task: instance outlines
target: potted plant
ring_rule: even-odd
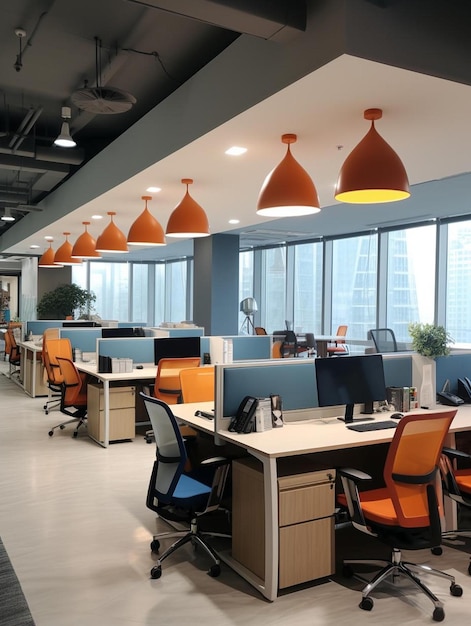
[[[60,285],[52,291],[44,294],[38,304],[37,309],[38,315],[42,318],[63,319],[69,316],[73,316],[76,311],[80,315],[85,313],[90,314],[93,304],[96,300],[96,295],[85,289],[80,288],[76,283]]]
[[[412,347],[418,353],[424,356],[434,359],[441,356],[447,356],[450,352],[449,343],[453,343],[454,341],[443,326],[423,323],[412,323],[407,327],[412,340]]]
[[[450,352],[449,344],[454,341],[443,326],[439,325],[420,323],[411,323],[408,328],[412,341],[412,347],[418,353],[413,360],[413,382],[418,387],[419,393],[419,402],[421,407],[426,408],[431,408],[435,405],[436,399],[436,367],[435,358],[448,355]]]

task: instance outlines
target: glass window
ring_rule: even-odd
[[[154,325],[159,326],[165,319],[165,263],[160,263],[155,265],[155,291],[154,314]]]
[[[451,223],[448,226],[448,249],[446,291],[446,327],[451,336],[456,342],[471,343],[471,221]]]
[[[98,315],[103,319],[125,321],[129,321],[129,265],[125,263],[90,262],[90,289],[96,296],[95,308]]]
[[[281,330],[285,328],[286,310],[286,246],[273,248],[262,250],[262,275],[261,280],[262,288],[261,290],[264,301],[264,318],[261,325],[266,328],[269,334],[276,330]]]
[[[388,235],[386,326],[393,330],[398,341],[410,341],[408,326],[410,322],[433,323],[434,319],[435,283],[436,227],[434,223],[424,226],[392,231]]]
[[[314,242],[294,246],[294,329],[298,332],[320,332],[322,325],[322,277],[323,265],[322,261],[323,251],[323,242]]]
[[[254,296],[254,278],[253,273],[254,269],[253,265],[254,259],[254,254],[252,250],[244,251],[239,254],[239,303],[245,298]],[[239,328],[241,328],[245,320],[245,316],[243,312],[239,311]]]
[[[369,234],[356,237],[341,239],[333,241],[332,284],[332,323],[331,332],[335,332],[338,326],[344,324],[348,325],[348,335],[354,338],[362,339],[366,338],[368,330],[376,326],[376,307],[377,241],[377,234]]]
[[[76,284],[83,289],[88,289],[87,278],[87,262],[83,262],[83,263],[75,266],[71,266],[71,278],[72,282]]]
[[[133,263],[132,268],[133,281],[132,296],[132,318],[130,321],[147,324],[148,292],[148,264],[139,264]]]
[[[187,260],[182,261],[176,261],[167,263],[166,268],[166,299],[167,305],[165,313],[166,319],[163,321],[179,322],[187,319],[186,306],[187,270]]]

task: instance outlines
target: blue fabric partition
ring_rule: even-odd
[[[101,337],[101,328],[60,328],[59,333],[61,338],[66,338],[70,339],[73,349],[78,349],[84,352],[96,352],[96,340]]]
[[[204,330],[203,328],[167,328],[168,333],[168,337],[186,337],[203,336]]]
[[[453,394],[457,392],[457,379],[465,376],[471,379],[471,353],[456,353],[445,357],[440,357],[436,359],[436,387],[437,391],[441,390],[448,379],[450,382],[450,390]]]
[[[315,359],[294,359],[298,362],[291,361],[280,364],[280,361],[258,365],[243,367],[235,367],[225,366],[223,374],[223,416],[231,416],[235,414],[240,402],[245,395],[249,395],[257,397],[266,397],[274,393],[281,395],[284,409],[291,410],[318,407],[318,400],[315,373]],[[386,386],[410,386],[412,382],[412,360],[410,356],[383,358],[383,362]]]
[[[231,339],[233,346],[233,361],[271,359],[271,336],[255,335],[253,336],[224,336],[223,339]],[[210,353],[210,336],[201,337],[201,354]]]
[[[132,359],[134,363],[154,363],[154,338],[148,337],[137,337],[139,338],[97,339],[97,361],[99,356],[105,356],[115,358],[128,358]]]
[[[64,320],[32,320],[26,322],[26,337],[30,332],[34,335],[42,335],[46,329],[51,328],[61,328]]]

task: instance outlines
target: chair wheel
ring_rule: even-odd
[[[360,601],[359,608],[360,608],[366,611],[370,611],[373,609],[374,603],[373,601],[369,596],[362,598],[361,603]]]
[[[461,597],[463,594],[463,590],[461,586],[459,584],[453,583],[450,587],[450,592],[452,596],[457,597]]]
[[[445,617],[445,614],[443,608],[439,607],[438,607],[436,608],[435,608],[432,616],[434,621],[443,621]]]
[[[156,539],[155,539],[151,542],[150,547],[151,551],[154,553],[158,553],[158,552],[160,548],[160,542]]]
[[[160,565],[159,565],[152,568],[150,574],[152,579],[158,579],[161,577],[162,573],[162,569]]]
[[[51,429],[51,432],[50,430],[48,434],[51,438],[54,434],[54,433]]]
[[[441,546],[437,546],[432,548],[431,551],[433,555],[442,555],[443,551]]]
[[[351,578],[354,576],[354,572],[353,568],[349,565],[343,565],[342,572],[343,577],[347,578]]]
[[[76,431],[74,431],[72,436],[73,438],[77,438],[78,434],[78,432]]]
[[[49,413],[49,412],[46,408],[45,410],[45,414],[48,415]]]
[[[61,430],[65,429],[65,425],[63,424],[61,424],[60,427]]]
[[[215,577],[214,578],[219,576],[221,572],[221,569],[219,564],[214,564],[216,565],[212,565],[208,571],[208,575],[211,577]]]

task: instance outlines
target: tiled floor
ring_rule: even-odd
[[[201,552],[193,553],[190,547],[180,550],[165,563],[161,580],[150,580],[149,573],[153,560],[148,546],[156,526],[165,527],[145,505],[146,490],[155,450],[140,437],[129,443],[114,444],[105,450],[94,443],[83,433],[73,440],[69,430],[59,431],[51,439],[47,434],[50,426],[61,420],[57,411],[45,416],[42,407],[44,399],[27,397],[19,387],[0,374],[0,534],[20,580],[37,626],[165,626],[195,623],[218,626],[292,623],[297,626],[388,624],[406,623],[412,625],[431,623],[432,604],[414,590],[393,598],[381,591],[375,594],[376,602],[371,614],[358,609],[360,594],[341,578],[284,595],[270,604],[224,564],[220,578],[213,579],[205,574],[208,562]],[[467,575],[468,555],[446,547],[442,557],[432,557],[427,550],[411,554],[411,560],[426,562],[455,574],[465,590],[463,598],[450,598],[446,582],[432,579],[427,582],[445,603],[446,622],[459,626],[469,624],[471,609],[471,578]]]

